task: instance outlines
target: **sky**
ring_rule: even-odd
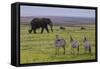
[[[95,10],[91,9],[83,9],[69,8],[64,8],[50,7],[44,7],[38,6],[40,7],[34,6],[21,6],[20,9],[21,16],[57,16],[70,17],[95,17]]]

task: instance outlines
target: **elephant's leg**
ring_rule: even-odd
[[[32,31],[32,29],[28,30],[29,33],[33,32]]]
[[[46,30],[49,34],[49,31],[48,27],[45,27]]]
[[[36,28],[33,29],[34,33],[35,35],[36,33]]]
[[[42,27],[41,32],[42,34],[44,30],[44,27]]]
[[[32,33],[32,27],[27,31],[30,33]]]

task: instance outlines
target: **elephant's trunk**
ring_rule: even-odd
[[[49,24],[52,32],[53,32],[53,24],[51,23]]]

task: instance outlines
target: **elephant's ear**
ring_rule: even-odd
[[[38,20],[38,18],[34,18],[32,22],[36,23]]]
[[[34,19],[33,18],[30,22],[31,25],[32,23]]]
[[[49,23],[51,23],[53,22],[49,19],[48,18]]]

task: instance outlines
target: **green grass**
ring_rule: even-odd
[[[38,33],[41,31],[39,30],[37,30],[37,34],[31,33],[33,34],[29,34],[28,32],[29,28],[27,25],[21,25],[21,30],[20,35],[21,39],[20,42],[21,40],[20,53],[20,63],[22,64],[29,63],[33,63],[48,62],[53,62],[66,61],[70,61],[85,60],[94,60],[95,58],[95,27],[91,25],[87,26],[86,25],[86,30],[80,30],[80,27],[66,27],[66,31],[65,29],[64,31],[59,29],[59,26],[54,26],[54,32],[47,33],[45,30],[43,34]],[[60,51],[60,55],[58,56],[59,55],[55,55],[55,47],[54,45],[55,35],[58,34],[63,38],[65,39],[67,43],[66,46],[66,53],[65,55],[61,54],[63,53],[63,49],[61,47]],[[71,48],[69,40],[70,39],[70,35],[74,37],[73,38],[77,40],[78,42],[79,40],[80,46],[79,54],[75,54],[71,54]],[[92,45],[92,54],[90,55],[91,54],[86,54],[84,53],[83,42],[83,36],[86,36],[88,38]],[[74,52],[76,53],[76,51]]]

